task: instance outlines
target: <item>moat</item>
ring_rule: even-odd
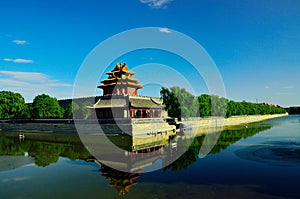
[[[246,125],[230,127],[222,131],[216,144],[205,158],[199,158],[199,151],[204,139],[204,135],[193,138],[184,133],[176,136],[168,143],[163,146],[152,147],[150,151],[141,151],[123,155],[131,161],[132,173],[122,172],[106,166],[99,160],[95,159],[83,145],[77,135],[68,133],[35,133],[35,136],[27,137],[23,140],[16,136],[10,136],[9,132],[0,132],[0,198],[90,198],[94,197],[117,198],[121,195],[125,198],[139,198],[147,196],[149,198],[293,198],[299,198],[300,170],[300,115],[294,115]],[[127,136],[114,136],[109,138],[114,143],[119,146],[126,140]],[[175,157],[176,161],[170,163],[170,158],[180,150],[184,150],[180,157]]]

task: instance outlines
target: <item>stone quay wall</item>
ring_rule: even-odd
[[[262,115],[257,115],[237,116],[233,116],[229,118],[214,117],[206,118],[190,118],[182,121],[183,126],[184,128],[193,127],[224,127],[228,126],[245,125],[249,123],[251,123],[258,122],[275,118],[287,116],[289,114],[285,113],[287,114],[282,114]]]
[[[0,131],[44,132],[74,133],[78,132],[77,131],[73,120],[11,120],[7,121],[0,121]],[[274,118],[281,117],[288,115],[289,114],[276,114],[272,115],[265,115],[243,116],[236,116],[228,118],[221,118],[217,117],[211,118],[190,118],[179,123],[183,130],[187,128],[200,129],[206,129],[211,128],[231,126],[240,125],[245,125],[251,123],[258,122]],[[105,132],[109,134],[116,134],[124,132],[126,133],[131,132],[135,135],[147,137],[150,136],[155,136],[161,133],[165,133],[169,135],[174,135],[174,126],[169,124],[165,122],[154,121],[150,121],[144,122],[130,122],[127,124],[101,124],[101,129]],[[83,129],[87,132],[94,133],[99,133],[99,125],[98,121],[81,121],[82,124],[77,125],[77,128]]]

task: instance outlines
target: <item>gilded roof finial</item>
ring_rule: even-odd
[[[122,68],[122,62],[118,63],[117,62],[115,69],[113,70],[121,70]]]

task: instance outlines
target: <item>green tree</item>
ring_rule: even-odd
[[[66,107],[64,111],[64,118],[67,119],[72,119],[74,115],[77,118],[83,118],[83,114],[80,107],[77,103],[73,102],[72,102],[70,103],[66,106]]]
[[[73,102],[72,106],[73,118],[79,119],[83,119],[84,117],[84,116],[83,112],[81,108],[77,103]]]
[[[92,111],[89,107],[88,109],[87,106],[91,106],[92,105],[91,102],[87,101],[85,101],[81,106],[80,108],[83,114],[83,119],[85,119],[89,118],[92,114]]]
[[[88,101],[86,101],[79,105],[77,103],[73,102],[67,105],[65,112],[65,118],[85,119],[89,118],[92,114],[92,110],[86,107],[88,106],[92,106],[92,102]]]
[[[64,110],[64,116],[62,116],[66,119],[70,119],[73,118],[72,106],[72,102],[68,104]]]
[[[207,95],[208,94],[204,94],[200,96],[199,95],[198,100],[199,106],[200,116],[203,117],[207,117],[211,116],[211,96]]]
[[[181,118],[181,107],[178,101],[178,100],[173,92],[171,92],[168,88],[162,87],[161,92],[160,90],[161,98],[162,98],[167,110],[170,117]]]
[[[43,94],[36,96],[33,101],[32,108],[32,116],[35,118],[45,119],[56,118],[62,118],[63,116],[63,109],[59,104],[56,98],[53,98],[48,95],[44,94]]]
[[[179,120],[182,118],[196,117],[199,113],[197,98],[183,88],[175,87],[171,87],[170,89],[166,88],[163,87],[160,92],[161,96],[168,111],[169,116],[178,118]]]
[[[227,99],[223,98],[221,98],[215,95],[211,95],[210,98],[211,96],[211,116],[221,116],[225,117],[226,113],[226,108],[228,101]]]
[[[9,91],[0,91],[0,118],[3,119],[23,118],[29,117],[29,113],[28,108],[26,104],[24,99],[21,94]]]
[[[216,116],[224,116],[228,117],[242,115],[275,114],[286,113],[286,110],[278,106],[266,104],[258,104],[244,101],[240,102],[236,102],[225,98],[214,95],[210,95],[204,94],[195,98],[192,94],[188,92],[183,88],[175,87],[171,87],[170,89],[162,87],[160,93],[165,105],[167,110],[168,110],[169,116],[179,118],[177,119],[199,116],[203,117]]]

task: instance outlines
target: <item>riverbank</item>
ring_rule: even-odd
[[[185,128],[194,127],[224,127],[231,126],[244,125],[250,123],[258,122],[275,118],[287,116],[289,114],[285,113],[287,114],[282,114],[262,115],[257,115],[237,116],[233,116],[229,118],[216,117],[206,118],[190,118],[186,120],[182,121],[182,123]]]
[[[0,124],[0,128],[3,131],[11,131],[34,132],[40,132],[71,133],[77,133],[77,131],[73,120],[56,120],[52,119],[50,120],[1,120]],[[228,118],[222,118],[218,117],[210,118],[190,118],[181,122],[183,130],[190,129],[196,129],[205,131],[210,128],[212,129],[232,126],[245,125],[251,123],[258,122],[275,118],[287,116],[289,114],[274,114],[272,115],[265,115],[243,116],[235,116]],[[83,127],[91,130],[91,132],[96,131],[98,128],[99,122],[79,121],[85,126]],[[108,131],[108,132],[113,130],[108,126],[104,129]]]
[[[254,123],[281,117],[287,116],[289,114],[286,114],[261,115],[235,116],[228,118],[214,117],[216,118],[191,118],[187,120],[182,121],[182,125],[181,125],[185,135],[191,136],[195,136],[204,135],[210,133],[219,132],[225,129],[238,127],[248,128],[248,125]]]

